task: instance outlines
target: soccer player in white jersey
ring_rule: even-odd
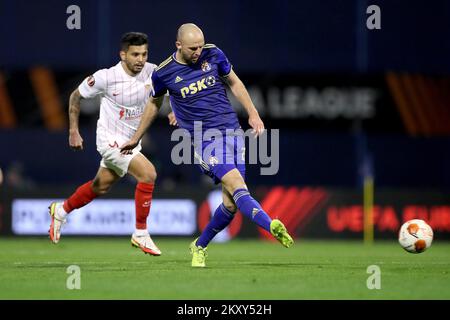
[[[102,157],[98,171],[94,179],[82,185],[68,198],[63,202],[53,202],[49,208],[51,219],[49,234],[52,243],[58,243],[60,239],[61,227],[70,212],[86,205],[99,196],[106,194],[116,181],[128,173],[137,179],[135,195],[136,221],[135,230],[131,237],[132,245],[151,255],[159,256],[161,252],[151,239],[147,229],[147,218],[149,214],[154,186],[157,174],[154,166],[141,152],[141,141],[129,154],[121,154],[119,147],[134,135],[152,90],[152,83],[151,76],[156,65],[146,62],[148,57],[148,39],[146,34],[134,32],[123,34],[121,41],[120,62],[111,68],[99,70],[84,80],[71,94],[69,104],[69,146],[75,150],[83,150],[83,140],[79,132],[79,126],[80,100],[101,96],[100,113],[97,125],[96,139],[97,149]]]

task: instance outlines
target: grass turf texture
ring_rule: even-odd
[[[53,246],[47,238],[0,238],[0,299],[195,299],[366,299],[450,299],[450,242],[435,243],[427,252],[416,255],[407,253],[395,242],[377,242],[372,246],[364,246],[361,242],[341,241],[315,241],[297,240],[293,247],[286,249],[279,244],[262,241],[236,240],[223,244],[210,243],[206,269],[191,269],[188,247],[192,239],[154,239],[164,254],[159,257],[150,256],[131,246],[129,238],[85,238],[63,237],[59,244]],[[66,273],[69,265],[78,265],[81,270],[81,290],[68,290],[65,285],[70,274]],[[368,290],[366,283],[369,275],[366,268],[371,265],[378,265],[381,270],[381,290]]]

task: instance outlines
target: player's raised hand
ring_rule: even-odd
[[[138,145],[138,141],[131,139],[120,147],[120,150],[121,154],[127,155],[128,154],[132,154],[132,150]]]
[[[177,125],[177,121],[173,112],[170,112],[168,115],[169,123],[170,125],[175,126]]]
[[[69,136],[69,145],[71,149],[76,150],[83,150],[83,140],[78,130],[74,130],[76,131],[70,131]]]
[[[255,136],[255,138],[262,134],[263,133],[265,129],[264,124],[259,115],[257,115],[249,117],[249,125],[253,128],[252,132]]]

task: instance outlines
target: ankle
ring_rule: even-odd
[[[135,233],[135,235],[140,237],[141,236],[145,236],[149,234],[147,229],[135,229],[134,235]]]
[[[65,209],[63,204],[57,202],[55,210],[56,218],[59,220],[64,220],[66,217],[68,213]]]

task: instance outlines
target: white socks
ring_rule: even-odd
[[[66,217],[68,213],[64,210],[63,203],[57,203],[56,205],[55,212],[56,210],[56,215],[59,220],[64,220]]]
[[[135,229],[135,230],[134,234],[139,237],[148,235],[148,230],[146,229]]]

